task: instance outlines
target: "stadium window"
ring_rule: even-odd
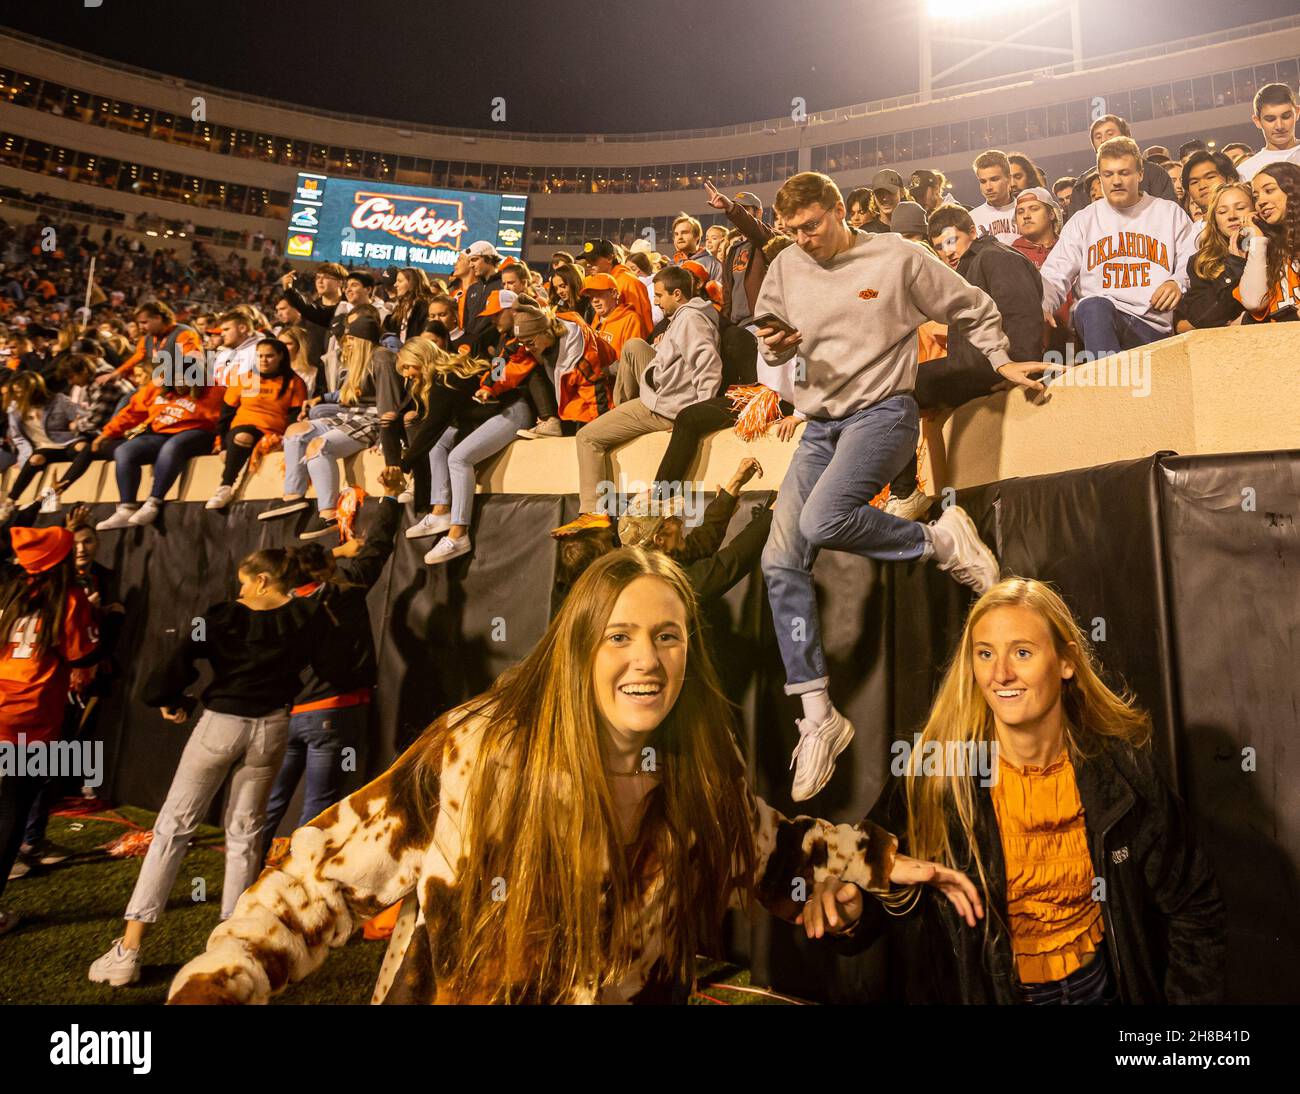
[[[1065,104],[1053,104],[1048,107],[1047,115],[1048,119],[1048,136],[1053,137],[1068,135],[1068,114]],[[972,142],[972,149],[979,147]]]
[[[969,148],[969,126],[965,123],[957,123],[949,126],[949,153],[966,153]]]
[[[989,139],[990,147],[1004,150],[1007,146],[1007,119],[1005,115],[997,115],[989,117]]]
[[[913,157],[917,159],[928,158],[932,153],[930,129],[914,130],[912,138]]]
[[[202,180],[194,176],[184,176],[181,183],[182,198],[189,204],[197,204],[202,192]]]
[[[1173,96],[1173,109],[1176,114],[1182,114],[1194,112],[1195,106],[1190,79],[1174,82],[1171,88]]]
[[[25,107],[32,107],[39,98],[39,81],[29,76],[19,75],[15,80],[9,96],[11,103],[16,106]]]
[[[98,184],[107,188],[115,188],[119,179],[123,165],[117,160],[110,158],[102,158],[97,161],[95,168]]]
[[[1015,145],[1022,143],[1027,139],[1027,128],[1025,111],[1010,114],[1007,118],[1007,134],[1009,143]]]
[[[1295,88],[1300,81],[1300,65],[1295,58],[1277,62],[1277,80]]]
[[[6,166],[17,167],[21,164],[22,159],[23,139],[10,134],[4,134],[0,141],[0,163]]]
[[[1234,85],[1237,101],[1243,104],[1252,104],[1256,88],[1254,81],[1254,74],[1252,69],[1242,69],[1234,72]]]
[[[70,116],[83,123],[88,123],[93,113],[93,106],[89,95],[84,92],[73,89],[68,92],[64,110],[66,116]]]
[[[1211,79],[1208,75],[1193,79],[1192,83],[1193,101],[1193,108],[1196,112],[1213,108],[1213,95]]]
[[[132,131],[141,136],[149,136],[152,129],[154,112],[147,107],[135,106],[132,111],[130,123]]]
[[[826,172],[832,174],[836,173],[842,169],[843,144],[835,144],[827,147],[826,152]]]
[[[432,181],[435,186],[446,186],[448,177],[448,161],[438,160],[433,160]]]
[[[1150,87],[1141,89],[1135,89],[1130,93],[1131,109],[1131,114],[1126,120],[1130,122],[1144,122],[1152,119],[1152,95]]]
[[[159,111],[154,118],[153,131],[154,137],[174,142],[175,126],[175,115]]]
[[[1046,109],[1042,107],[1026,110],[1026,140],[1039,140],[1047,135],[1047,118]]]
[[[1105,107],[1105,112],[1115,114],[1127,120],[1130,116],[1130,92],[1122,91],[1104,97]]]
[[[0,100],[9,101],[16,91],[15,80],[15,74],[9,70],[4,68],[0,68]]]
[[[1236,101],[1231,72],[1216,73],[1212,78],[1212,82],[1215,108],[1230,105],[1234,105]]]
[[[344,154],[343,149],[334,146],[330,146],[327,151],[326,164],[326,170],[333,173],[341,173],[344,166]]]
[[[1067,121],[1070,133],[1087,133],[1091,124],[1090,117],[1090,104],[1088,100],[1076,100],[1067,104]]]
[[[1171,116],[1173,112],[1173,103],[1170,85],[1157,85],[1151,89],[1153,112],[1153,117],[1162,118]]]
[[[225,208],[232,212],[244,212],[248,197],[248,186],[230,183],[225,186],[224,199]]]
[[[896,162],[905,163],[913,158],[912,139],[911,131],[894,134],[895,154]]]
[[[893,135],[884,135],[877,138],[877,166],[886,165],[894,162],[894,139]]]
[[[24,170],[33,171],[40,171],[44,169],[49,150],[48,146],[42,142],[29,140],[24,149],[21,165]]]
[[[95,96],[93,102],[93,110],[92,123],[98,126],[105,127],[109,124],[112,114],[112,100],[102,96]]]
[[[38,109],[58,115],[64,114],[65,106],[68,90],[61,85],[47,81],[42,86],[39,98]]]
[[[1267,64],[1265,65],[1256,65],[1254,71],[1256,87],[1259,88],[1271,83],[1277,82],[1277,69],[1275,64]]]
[[[812,148],[811,163],[811,169],[816,172],[826,173],[827,169],[827,147],[821,146]]]
[[[381,176],[381,167],[379,154],[375,152],[365,152],[362,158],[357,162],[361,173],[365,178],[376,179]]]

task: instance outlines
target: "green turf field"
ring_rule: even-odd
[[[24,916],[21,925],[0,940],[0,1004],[163,1004],[171,980],[182,965],[204,948],[206,938],[219,921],[223,864],[221,830],[200,827],[162,918],[147,937],[141,981],[123,989],[89,982],[87,968],[122,932],[121,918],[140,868],[141,858],[110,858],[100,848],[131,829],[104,816],[100,818],[52,816],[48,835],[52,841],[78,854],[54,867],[37,867],[25,877],[8,883],[2,905]],[[276,1004],[368,1004],[387,942],[363,940],[359,934],[345,946],[332,953],[320,971],[273,999]],[[691,1001],[703,1005],[764,1003],[775,1001],[727,988],[748,985],[748,971],[715,964],[702,970],[702,990]],[[155,814],[124,806],[115,812],[147,829]],[[193,900],[194,878],[205,879],[206,901]]]

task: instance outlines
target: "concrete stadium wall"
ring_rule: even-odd
[[[1099,363],[1078,365],[1052,387],[1045,402],[1035,406],[1018,390],[978,400],[956,411],[943,428],[946,453],[922,464],[923,478],[934,496],[945,486],[963,489],[1022,476],[1051,474],[1133,459],[1163,451],[1186,455],[1300,449],[1300,326],[1278,324],[1195,331]],[[518,441],[479,468],[478,491],[502,494],[575,494],[579,485],[573,438]],[[747,490],[778,489],[797,443],[766,437],[747,443],[728,430],[706,437],[688,475],[708,492],[727,481],[742,458],[758,458],[764,473],[747,484]],[[649,483],[667,446],[668,434],[650,434],[617,448],[610,456],[613,482]],[[221,457],[197,457],[170,493],[173,500],[204,501],[220,483]],[[241,484],[237,498],[256,500],[281,496],[284,456],[274,452]],[[117,490],[110,463],[98,462],[65,496],[65,502],[116,502]],[[376,494],[383,461],[378,451],[366,451],[344,462],[346,479]],[[37,496],[57,466],[31,484],[24,498]],[[147,467],[141,498],[149,483]]]

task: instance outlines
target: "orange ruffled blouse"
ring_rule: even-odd
[[[1084,813],[1069,753],[1065,752],[1045,769],[1029,765],[1020,770],[1001,755],[999,776],[991,791],[1006,862],[1006,894],[1013,952],[1020,981],[1026,985],[1060,980],[1088,963],[1103,937],[1104,924],[1099,903],[1092,899],[1094,871],[1087,845]]]

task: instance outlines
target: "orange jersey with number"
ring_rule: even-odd
[[[93,653],[98,643],[98,632],[94,610],[79,587],[69,592],[65,608],[62,637],[58,646],[38,655],[36,644],[39,627],[36,615],[20,618],[12,629],[8,639],[0,649],[0,740],[16,743],[18,734],[24,733],[28,741],[49,740],[58,737],[68,692],[71,662],[81,660]]]
[[[1274,314],[1289,308],[1300,308],[1300,264],[1294,261],[1285,265],[1280,279],[1272,285],[1269,293],[1260,308],[1250,312],[1251,316],[1259,322],[1270,321]],[[1233,291],[1234,298],[1241,303],[1240,284]]]

